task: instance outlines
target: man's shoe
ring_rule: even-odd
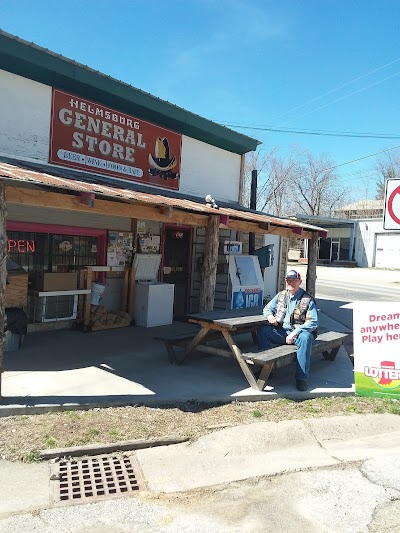
[[[301,391],[305,391],[308,389],[308,385],[307,381],[298,379],[297,381],[296,379],[296,386],[297,390]]]

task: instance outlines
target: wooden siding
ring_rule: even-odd
[[[8,212],[6,219],[19,222],[44,223],[49,224],[91,228],[124,231],[131,231],[131,219],[124,217],[103,216],[95,214],[93,215],[85,213],[57,210],[38,208],[14,204],[9,204],[7,208]]]

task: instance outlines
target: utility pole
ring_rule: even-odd
[[[250,209],[256,210],[257,194],[257,170],[253,168],[251,175],[251,182],[250,205]],[[253,255],[255,250],[255,233],[249,233],[249,255]]]

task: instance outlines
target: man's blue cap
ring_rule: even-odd
[[[285,277],[285,279],[301,279],[301,277],[300,273],[295,270],[292,270],[288,271]]]

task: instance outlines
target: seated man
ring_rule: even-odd
[[[308,388],[307,380],[309,372],[311,352],[313,341],[317,335],[318,317],[315,301],[311,296],[300,287],[302,282],[300,274],[295,270],[290,270],[286,276],[286,289],[280,292],[265,306],[263,313],[269,324],[259,328],[257,332],[259,349],[268,349],[273,344],[283,345],[288,343],[297,345],[296,384],[297,390],[304,391]]]

